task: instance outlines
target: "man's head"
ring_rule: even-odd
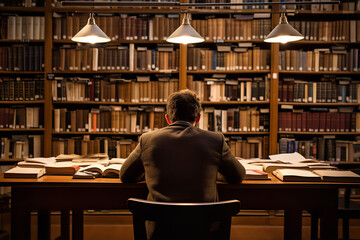
[[[175,92],[170,95],[167,102],[167,113],[166,117],[169,123],[177,121],[186,121],[192,123],[198,123],[200,116],[201,106],[198,97],[195,92],[190,90],[186,89],[178,92]]]

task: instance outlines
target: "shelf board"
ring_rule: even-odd
[[[201,101],[201,104],[204,105],[265,105],[269,104],[269,101],[241,101],[223,101],[219,102],[207,101]]]
[[[113,40],[105,44],[108,46],[109,45],[118,45],[123,43],[127,43],[127,44],[131,43],[140,44],[165,44],[163,43],[170,44],[165,40]],[[53,43],[64,44],[77,44],[77,43],[71,40],[53,40]]]
[[[307,132],[289,131],[278,131],[278,134],[286,134],[303,135],[335,135],[360,135],[360,132]]]
[[[192,14],[223,14],[240,13],[271,13],[271,9],[198,9],[190,8],[189,11]]]
[[[360,106],[360,103],[308,103],[290,102],[280,102],[277,104],[282,105],[286,105],[303,106],[345,106],[343,107],[352,106]]]
[[[338,71],[317,71],[319,72],[311,71],[288,71],[282,70],[278,72],[280,73],[278,74],[299,74],[312,75],[316,74],[317,75],[329,74],[330,75],[360,75],[360,71],[356,72]]]
[[[54,70],[56,71],[52,71],[52,73],[57,74],[122,74],[165,74],[169,73],[172,74],[179,73],[179,71],[177,70],[165,70],[151,71],[145,70],[147,71],[141,71],[135,70],[137,71],[119,70],[110,70],[92,71],[72,71],[68,70],[64,71]]]
[[[0,162],[0,163],[5,162],[11,162],[15,163],[25,160],[23,159],[16,159],[8,158],[2,159],[1,157]]]
[[[53,135],[111,135],[130,136],[130,135],[134,136],[138,136],[142,134],[143,133],[130,133],[112,132],[52,132]]]
[[[4,39],[0,39],[0,43],[24,43],[22,44],[29,43],[44,43],[44,40],[16,40]]]
[[[0,74],[10,74],[21,75],[32,74],[30,75],[39,74],[44,74],[44,71],[0,71]]]
[[[44,104],[44,100],[39,100],[37,101],[0,101],[0,105],[11,104],[17,104],[21,105],[26,104],[26,105],[33,104]]]
[[[269,132],[222,132],[223,134],[227,136],[236,135],[269,135]]]
[[[137,136],[143,134],[141,133],[128,133],[110,132],[54,132],[51,134],[56,135],[125,135],[123,136],[130,135]],[[270,133],[268,132],[223,132],[224,135],[267,135]]]
[[[45,7],[17,7],[10,6],[6,7],[0,7],[0,12],[37,12],[44,13],[46,9]]]
[[[90,105],[136,105],[134,106],[141,105],[166,105],[166,102],[140,102],[136,103],[132,102],[108,102],[90,101],[53,101],[53,104],[60,105],[75,105],[73,104],[80,105],[85,105],[83,104]]]
[[[0,132],[35,132],[44,131],[44,128],[2,128],[1,127]]]
[[[297,14],[304,14],[319,15],[317,14],[324,15],[347,15],[360,14],[360,11],[320,11],[302,10],[296,10]]]
[[[144,8],[136,7],[118,7],[114,6],[108,7],[102,7],[98,6],[100,7],[53,7],[52,10],[54,12],[75,12],[77,13],[84,12],[88,13],[90,8],[97,12],[104,12],[125,13],[152,13],[157,14],[180,13],[180,8],[175,9],[171,9],[167,7],[166,7],[162,9],[149,9],[148,7]]]
[[[320,45],[329,44],[360,44],[360,42],[358,41],[354,42],[346,41],[326,41],[320,40],[316,41],[310,40],[299,40],[301,41],[297,41],[286,43],[289,44],[322,44]]]
[[[227,70],[190,70],[189,69],[188,74],[238,74],[245,73],[243,74],[257,73],[261,73],[265,74],[266,73],[270,73],[270,70],[231,70],[233,71]]]

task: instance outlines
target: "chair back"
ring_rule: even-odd
[[[145,222],[152,221],[152,223],[147,222],[146,225],[154,230],[152,239],[169,239],[173,240],[178,239],[195,239],[199,240],[203,239],[229,240],[231,227],[231,217],[237,214],[240,210],[240,202],[237,200],[232,200],[219,202],[203,203],[179,203],[159,202],[130,198],[128,201],[128,208],[133,214],[133,223],[135,240],[147,240]]]

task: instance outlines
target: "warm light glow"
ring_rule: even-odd
[[[188,44],[193,43],[197,43],[202,42],[205,40],[203,39],[202,39],[190,36],[181,36],[167,40],[168,42],[175,43]]]
[[[284,43],[282,44],[289,42],[301,40],[305,37],[295,36],[290,36],[286,35],[288,36],[283,35],[285,36],[280,36],[272,38],[267,39],[263,40],[266,42],[273,43]]]
[[[72,40],[78,42],[84,43],[88,43],[92,44],[99,43],[109,42],[111,40],[109,39],[97,36],[85,36],[83,37],[73,37]]]

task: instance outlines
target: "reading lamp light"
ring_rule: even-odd
[[[94,44],[95,43],[100,43],[109,42],[111,39],[96,25],[93,12],[92,14],[91,12],[87,24],[70,40],[77,42]]]
[[[190,24],[190,14],[186,12],[184,16],[182,24],[168,37],[166,41],[168,42],[175,43],[189,44],[190,43],[197,43],[205,41],[205,40]]]
[[[305,37],[295,29],[289,24],[285,15],[285,12],[282,12],[280,18],[279,23],[270,33],[265,39],[264,41],[266,42],[273,43],[284,43],[301,40]]]

